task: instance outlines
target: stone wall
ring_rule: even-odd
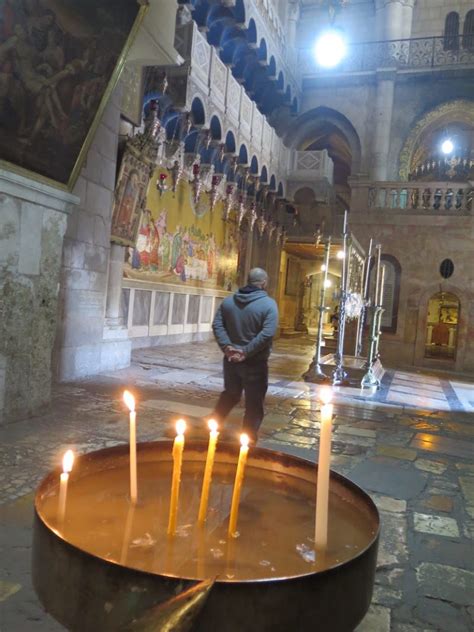
[[[0,420],[32,415],[50,400],[52,371],[51,366],[53,342],[56,334],[58,298],[62,245],[68,216],[78,201],[76,197],[54,188],[1,169],[0,174]]]
[[[474,373],[474,269],[472,263],[472,242],[474,234],[474,222],[471,216],[459,217],[436,215],[427,216],[400,214],[380,211],[376,213],[358,212],[351,213],[351,227],[363,247],[367,248],[369,237],[382,244],[382,252],[397,258],[401,265],[400,292],[397,330],[395,334],[384,333],[381,342],[382,361],[389,366],[420,366]],[[424,358],[428,301],[431,296],[441,291],[453,292],[461,302],[456,361],[452,362]],[[454,273],[447,281],[442,278],[439,270],[441,262],[448,257],[454,262]]]
[[[458,12],[460,16],[460,34],[462,31],[465,17],[468,11],[474,8],[472,0],[417,0],[414,10],[414,15],[412,33],[413,37],[441,36],[444,32],[445,20],[448,13],[452,11]]]
[[[79,205],[69,217],[65,236],[61,275],[61,314],[56,343],[56,367],[58,379],[63,381],[84,377],[111,368],[120,368],[129,364],[131,344],[126,340],[104,340],[104,325],[110,245],[110,232],[113,197],[115,182],[121,93],[118,88],[112,97],[105,111],[84,165],[73,192],[81,199]]]

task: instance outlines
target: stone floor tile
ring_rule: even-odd
[[[430,563],[421,563],[416,572],[417,580],[420,592],[425,596],[432,597],[464,606],[474,606],[474,573],[466,570],[450,566]]]
[[[397,513],[402,513],[406,512],[407,504],[405,500],[401,500],[395,499],[390,497],[377,494],[370,494],[375,503],[379,511],[385,511]]]
[[[447,496],[439,495],[433,495],[422,501],[422,506],[427,509],[444,512],[450,513],[453,509],[453,499]]]
[[[417,451],[409,448],[406,448],[389,445],[379,444],[377,446],[376,453],[379,455],[399,459],[411,461],[415,460],[417,456]]]
[[[429,472],[437,474],[442,474],[446,471],[447,467],[444,463],[419,458],[415,460],[414,464],[416,468],[422,471]]]
[[[472,458],[472,444],[466,441],[448,438],[426,433],[417,433],[411,442],[410,446],[419,450],[422,450],[438,454],[444,454],[456,457],[469,459]]]
[[[379,605],[372,605],[363,621],[359,625],[354,632],[390,632],[391,623],[390,610],[389,608]]]
[[[460,536],[458,525],[455,519],[447,517],[428,514],[425,514],[414,512],[414,529],[419,532],[431,534],[448,537],[454,537],[456,538]]]
[[[0,580],[0,602],[4,602],[12,596],[21,589],[21,584],[11,582],[4,580]]]
[[[467,503],[474,506],[474,477],[460,476],[459,479],[463,495]]]

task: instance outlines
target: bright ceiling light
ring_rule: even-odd
[[[325,271],[326,269],[326,265],[324,264],[322,264],[320,269],[322,270],[320,271]]]
[[[345,255],[345,254],[343,250],[339,250],[336,255],[337,259],[341,260],[344,259]]]
[[[314,49],[315,58],[318,64],[319,65],[326,68],[332,68],[338,65],[346,55],[347,49],[346,43],[341,33],[335,29],[324,33],[317,39]]]
[[[441,149],[444,154],[447,155],[452,153],[454,149],[454,145],[451,139],[448,139],[444,140],[441,146]]]
[[[332,284],[331,280],[328,279],[324,281],[324,287],[327,288],[331,287]]]

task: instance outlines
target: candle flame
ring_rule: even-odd
[[[250,440],[248,435],[244,433],[240,435],[240,442],[242,447],[246,447],[250,444],[249,443]]]
[[[135,410],[135,399],[133,395],[127,390],[125,390],[123,394],[123,399],[127,407],[128,407],[131,413]]]
[[[208,422],[208,426],[210,431],[212,432],[216,432],[218,429],[218,424],[216,420],[214,419],[209,419]]]
[[[333,395],[332,389],[328,386],[323,386],[320,391],[319,396],[319,397],[321,401],[324,405],[331,403]]]
[[[176,423],[176,433],[179,435],[183,435],[186,429],[186,424],[185,420],[181,419],[178,419]]]
[[[62,464],[64,474],[65,473],[70,473],[72,469],[74,460],[74,454],[72,450],[67,450],[63,457]]]

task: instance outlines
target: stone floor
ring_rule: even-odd
[[[474,415],[474,384],[426,374],[387,371],[380,391],[366,394],[355,388],[336,391],[332,468],[355,481],[370,493],[381,511],[382,531],[373,604],[357,632],[423,632],[428,631],[467,632],[474,627]],[[120,397],[125,385],[131,387],[138,396],[139,440],[154,440],[171,434],[170,421],[179,413],[189,419],[194,437],[202,435],[202,417],[210,410],[221,385],[221,355],[213,343],[196,344],[136,351],[132,367],[77,383],[57,386],[51,410],[34,418],[0,427],[0,632],[54,632],[63,629],[41,609],[30,584],[31,529],[33,490],[45,473],[60,462],[61,455],[68,446],[81,453],[127,441],[128,424]],[[271,361],[271,380],[260,444],[314,460],[318,443],[319,414],[313,398],[319,387],[298,381],[312,354],[310,341],[302,338],[277,341]],[[237,409],[227,424],[227,436],[236,436],[242,411]]]

